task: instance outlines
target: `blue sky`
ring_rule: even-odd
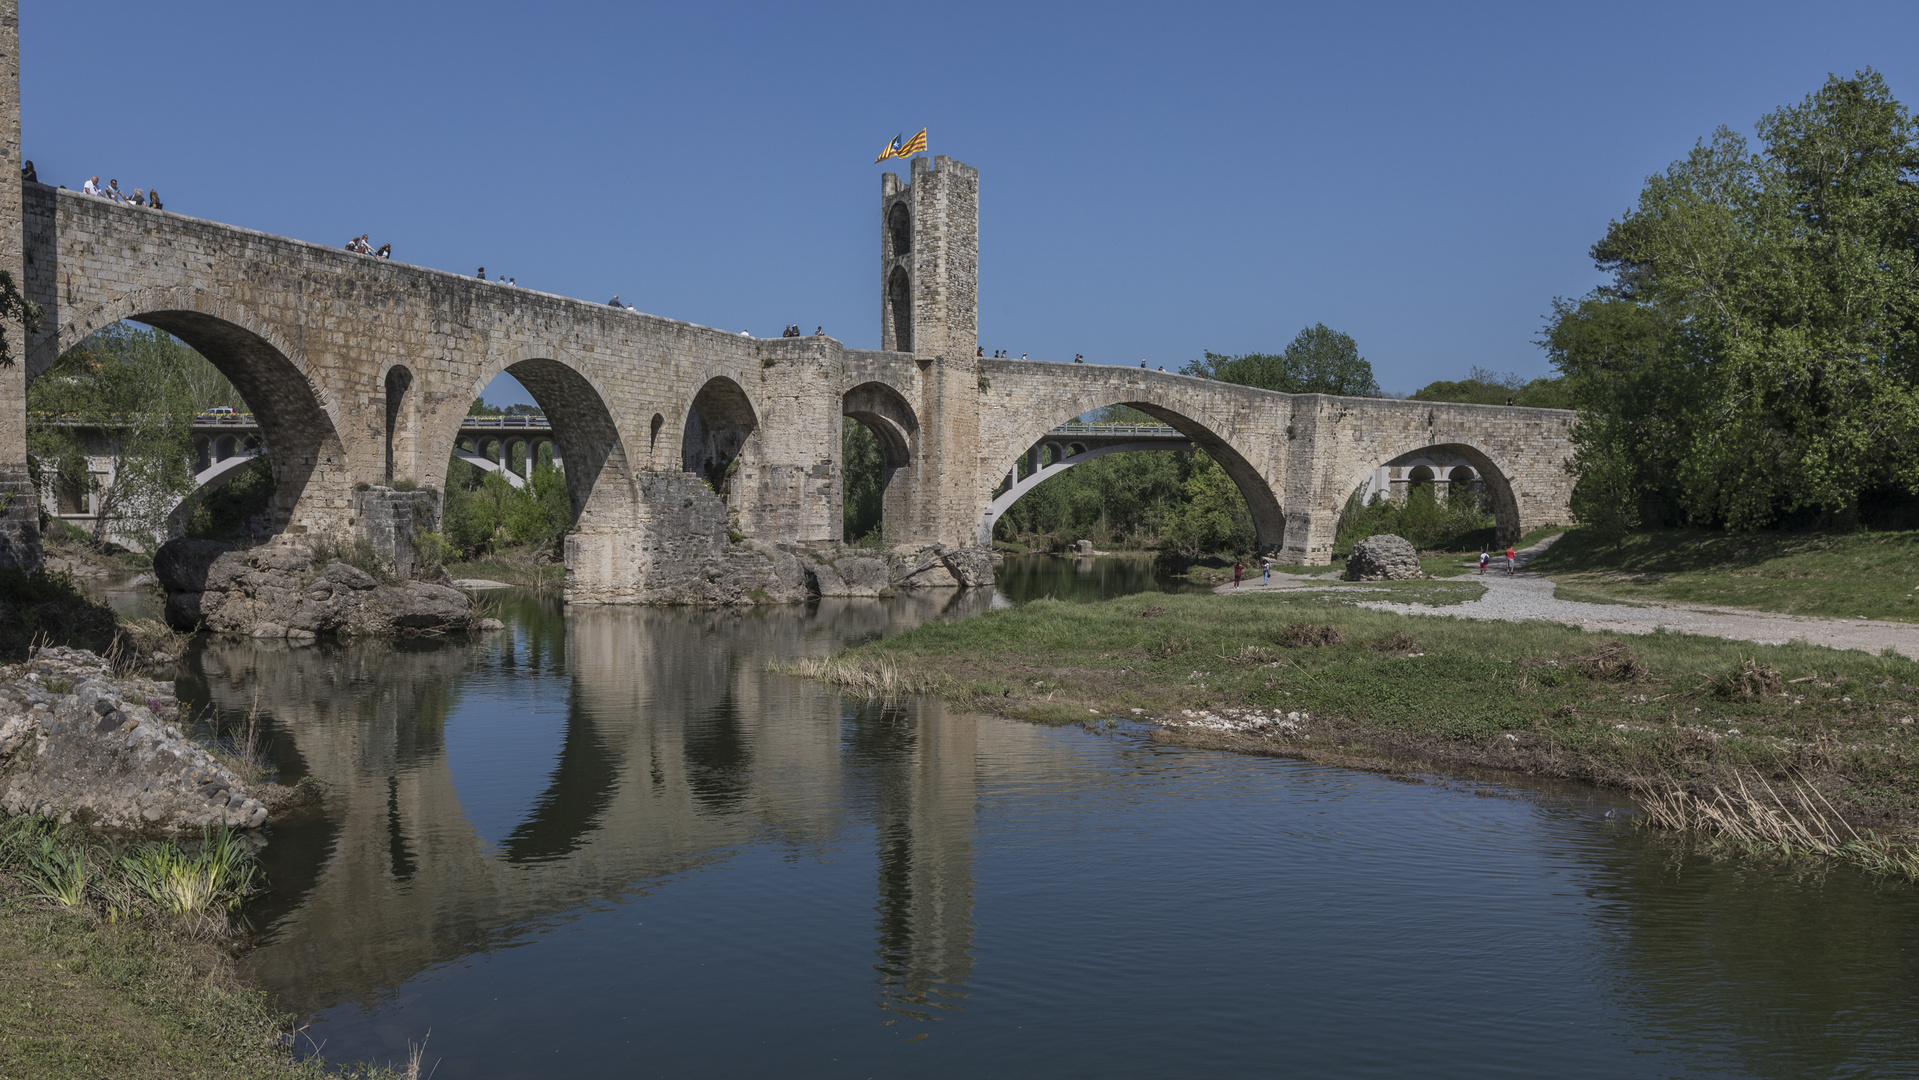
[[[366,231],[406,261],[469,273],[482,264],[532,287],[770,337],[791,321],[863,348],[878,346],[878,150],[894,133],[929,127],[930,148],[981,168],[981,345],[1019,356],[1176,366],[1203,352],[1275,351],[1316,320],[1353,334],[1386,389],[1404,392],[1479,366],[1533,376],[1548,368],[1533,340],[1553,296],[1580,294],[1598,281],[1585,252],[1654,173],[1722,123],[1748,133],[1760,114],[1806,95],[1833,73],[1877,66],[1903,101],[1919,104],[1919,6],[1884,4],[873,5],[380,3],[22,2],[23,148],[45,181],[77,188],[92,173],[160,191],[171,210],[335,245]]]

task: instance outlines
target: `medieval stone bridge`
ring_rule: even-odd
[[[1566,471],[1570,412],[1277,393],[1141,369],[980,358],[976,338],[978,171],[948,158],[913,159],[909,178],[881,177],[881,350],[853,350],[828,337],[762,339],[100,199],[19,180],[17,159],[0,171],[0,212],[19,207],[18,256],[27,295],[43,310],[42,326],[0,388],[0,472],[24,473],[24,385],[86,336],[123,318],[162,328],[199,350],[231,380],[256,417],[276,476],[275,527],[292,533],[341,534],[366,525],[365,500],[398,479],[439,488],[471,401],[503,371],[527,387],[550,420],[577,521],[566,545],[569,599],[588,602],[643,602],[661,561],[686,558],[684,507],[720,498],[727,529],[769,542],[830,542],[842,538],[841,417],[855,417],[878,435],[885,457],[884,518],[902,545],[977,544],[1009,466],[1057,425],[1107,405],[1126,404],[1161,421],[1218,460],[1248,499],[1261,545],[1296,563],[1326,563],[1343,500],[1386,462],[1425,449],[1469,461],[1484,479],[1503,537],[1567,517]],[[27,562],[31,525],[15,507],[0,558]],[[17,82],[7,82],[17,126]],[[714,494],[678,477],[701,476]]]

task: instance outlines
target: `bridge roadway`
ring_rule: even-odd
[[[976,343],[978,171],[943,157],[912,160],[910,182],[882,175],[881,350],[854,350],[829,337],[764,339],[395,262],[34,184],[23,187],[25,292],[45,313],[22,366],[29,380],[94,331],[126,318],[167,330],[196,348],[226,374],[254,413],[274,467],[274,527],[296,533],[350,533],[363,488],[406,479],[437,489],[464,430],[467,406],[497,374],[512,373],[541,405],[562,458],[576,525],[565,546],[571,602],[646,602],[657,562],[686,557],[677,536],[692,500],[719,499],[732,528],[756,539],[815,542],[841,539],[841,417],[853,417],[876,432],[886,461],[884,519],[904,544],[975,544],[990,527],[1006,468],[1061,423],[1118,403],[1141,410],[1217,460],[1247,498],[1261,545],[1298,564],[1328,562],[1337,515],[1347,496],[1388,462],[1421,452],[1467,461],[1484,481],[1502,536],[1566,518],[1570,412],[1278,393],[1143,369],[983,358]],[[0,424],[0,456],[24,462],[24,425]],[[24,410],[24,394],[0,380],[0,410]],[[670,479],[685,473],[705,479],[708,492]]]

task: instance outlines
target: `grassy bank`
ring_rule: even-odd
[[[1527,568],[1554,577],[1560,598],[1595,601],[1672,601],[1831,617],[1919,621],[1919,532],[1781,533],[1733,533],[1681,530],[1634,533],[1617,542],[1606,541],[1583,529],[1571,530]]]
[[[1244,596],[1144,595],[1085,605],[1041,601],[960,621],[928,623],[900,636],[858,647],[801,672],[867,691],[932,693],[979,709],[1036,721],[1086,723],[1133,715],[1169,721],[1161,739],[1393,770],[1464,766],[1502,768],[1648,790],[1708,793],[1747,776],[1808,782],[1832,805],[1835,823],[1911,837],[1919,830],[1919,662],[1797,645],[1765,646],[1669,633],[1618,640],[1556,624],[1483,622],[1376,612],[1353,604],[1365,597],[1457,602],[1480,592],[1474,583],[1435,580],[1374,590]]]
[[[40,819],[22,818],[0,823],[0,1080],[87,1078],[316,1078],[332,1074],[320,1060],[296,1061],[287,1046],[292,1021],[239,979],[231,955],[238,937],[228,912],[260,885],[243,840],[220,832],[185,846],[108,838]],[[393,1078],[391,1071],[360,1069],[344,1075]]]

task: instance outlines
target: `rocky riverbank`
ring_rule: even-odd
[[[35,815],[77,820],[107,828],[149,833],[181,833],[221,825],[253,830],[266,823],[270,810],[249,778],[240,776],[205,747],[187,738],[172,684],[116,674],[108,662],[85,650],[56,647],[38,649],[27,663],[0,669],[0,807],[10,816]]]

